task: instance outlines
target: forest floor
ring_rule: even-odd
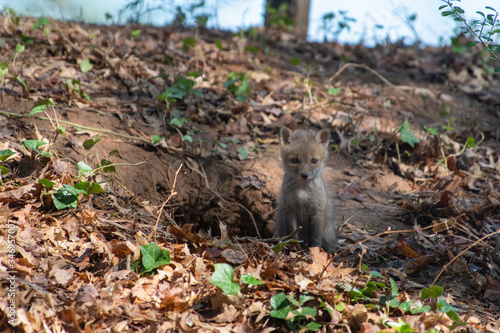
[[[0,27],[0,166],[2,174],[0,192],[1,248],[0,330],[7,332],[125,332],[318,330],[332,332],[437,332],[441,331],[500,332],[500,75],[488,73],[488,57],[479,46],[461,50],[391,44],[371,48],[330,43],[304,43],[283,32],[249,32],[236,35],[220,31],[177,27],[99,26],[51,21],[2,15]],[[273,224],[282,175],[277,129],[281,126],[331,129],[330,155],[324,174],[334,198],[340,245],[335,255],[273,238]]]

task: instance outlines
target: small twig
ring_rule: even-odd
[[[442,222],[437,224],[436,224],[425,227],[418,230],[413,229],[401,230],[388,230],[378,234],[369,237],[354,244],[340,252],[333,255],[332,256],[328,263],[323,269],[319,277],[321,278],[324,273],[329,266],[333,263],[333,259],[343,254],[353,248],[361,244],[374,238],[389,234],[401,233],[414,232],[418,232],[419,230],[423,230],[433,228],[441,224],[446,224],[449,222]]]
[[[115,136],[122,137],[128,139],[140,141],[148,143],[151,143],[151,141],[147,139],[122,134],[105,129],[95,128],[86,126],[71,122],[62,120],[58,120],[59,123],[61,123],[86,130],[100,132],[110,134]],[[0,113],[6,116],[10,116],[20,118],[32,118],[47,121],[51,121],[50,118],[41,116],[32,116],[15,113],[3,111],[0,111]]]
[[[286,241],[295,237],[295,236],[302,228],[300,225],[298,228],[294,230],[291,234],[278,238],[277,238],[257,239],[258,242],[267,243],[280,243]],[[253,237],[247,236],[243,237],[239,237],[236,239],[243,240],[257,240]]]
[[[486,239],[496,234],[500,234],[500,229],[498,229],[498,230],[487,235],[479,239],[471,244],[452,259],[450,262],[443,266],[443,267],[433,281],[430,286],[433,286],[437,281],[443,272],[458,258],[464,253],[471,249],[473,247],[477,244]]]
[[[98,219],[100,222],[108,224],[114,226],[119,229],[121,229],[125,231],[130,231],[130,228],[123,226],[113,221],[101,218],[98,218]],[[125,220],[124,222],[131,222],[126,220]]]
[[[260,238],[258,239],[262,238],[258,229],[256,221],[253,215],[246,207],[241,204],[237,203],[237,205],[244,209],[250,216],[253,222],[257,235]]]
[[[397,155],[398,161],[398,165],[399,173],[400,171],[401,175],[403,175],[402,166],[401,156],[400,154],[399,145],[397,141],[395,142]]]
[[[392,234],[403,233],[407,233],[411,232],[414,233],[423,230],[430,229],[443,224],[448,224],[448,222],[439,222],[441,223],[434,224],[426,227],[420,228],[417,230],[413,229],[399,230],[387,230],[385,231],[369,237],[358,242],[345,249],[339,253],[336,253],[332,258],[332,259],[337,257],[345,253],[351,249],[362,244],[363,243],[375,238],[385,235]]]
[[[349,325],[340,323],[334,323],[335,326],[343,327],[345,330],[345,332],[350,333],[351,333],[351,331]]]
[[[85,174],[83,175],[88,178],[89,178],[99,170],[111,167],[120,166],[137,166],[146,163],[145,161],[142,161],[134,164],[128,163],[116,163],[105,165],[100,166]]]
[[[353,67],[360,68],[364,69],[370,72],[376,76],[386,84],[391,87],[395,88],[399,92],[408,99],[408,100],[412,105],[425,114],[429,117],[434,119],[435,117],[431,115],[427,112],[419,107],[413,100],[410,95],[406,93],[401,89],[397,87],[389,81],[383,76],[379,73],[371,68],[363,64],[348,63],[341,66],[340,68],[328,81],[330,85],[334,79],[340,75],[343,71],[349,67]]]
[[[56,24],[55,20],[51,19],[50,22],[56,29],[65,41],[74,49],[80,54],[82,53],[82,50],[73,43],[69,39],[59,26]]]
[[[159,209],[158,208],[156,222],[154,227],[153,230],[148,237],[148,242],[152,240],[151,239],[153,236],[156,243],[156,234],[157,228],[164,206],[168,203],[171,198],[177,194],[177,192],[175,192],[175,187],[177,179],[177,177],[183,165],[184,164],[181,164],[176,172],[171,190],[171,191],[168,197]]]

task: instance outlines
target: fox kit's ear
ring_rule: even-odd
[[[280,143],[281,145],[290,144],[293,140],[295,137],[292,130],[285,126],[282,126],[280,129]]]
[[[315,137],[315,141],[320,144],[323,145],[327,146],[329,142],[330,138],[330,130],[328,129],[323,129],[317,133]]]

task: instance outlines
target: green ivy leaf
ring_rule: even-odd
[[[115,155],[120,156],[120,153],[118,149],[115,149],[111,151],[108,153],[108,157],[109,155],[110,157]]]
[[[8,167],[2,166],[0,166],[0,175],[3,176],[11,172],[11,171]]]
[[[117,173],[116,169],[112,162],[106,159],[101,159],[101,166],[105,168],[101,169],[105,172],[108,172]]]
[[[443,295],[443,288],[439,286],[433,286],[431,287],[422,289],[420,292],[420,298],[423,300],[430,298],[437,298]]]
[[[413,148],[415,143],[419,143],[420,142],[416,136],[409,130],[411,126],[407,119],[406,118],[403,124],[404,125],[399,126],[398,128],[402,141],[408,143]]]
[[[45,25],[49,25],[51,23],[44,17],[40,17],[33,26],[34,31],[39,29]]]
[[[25,47],[25,46],[19,43],[16,46],[15,50],[16,54],[18,54],[24,51]]]
[[[163,64],[168,66],[169,65],[173,64],[173,62],[174,58],[171,56],[167,54],[164,57]]]
[[[254,53],[258,53],[260,50],[257,46],[249,45],[245,47],[245,51],[248,52]]]
[[[100,185],[100,184],[92,182],[80,182],[76,184],[75,183],[74,187],[81,190],[85,191],[85,194],[87,195],[94,194],[104,193],[108,192],[104,190]]]
[[[195,38],[193,37],[188,37],[184,39],[183,42],[182,50],[185,51],[189,50],[190,49],[195,46],[196,42],[197,42]]]
[[[288,248],[290,243],[299,243],[303,242],[303,241],[292,239],[291,239],[283,242],[281,242],[272,247],[272,250],[278,253]]]
[[[242,148],[238,148],[237,151],[240,155],[240,159],[243,160],[247,158],[248,156],[248,152],[246,148],[244,147],[240,147]]]
[[[83,146],[86,150],[90,150],[94,145],[94,141],[91,139],[89,139],[84,141]]]
[[[0,63],[0,77],[2,77],[7,74],[8,74],[9,70],[8,69],[8,64],[7,62],[4,62]]]
[[[153,135],[151,137],[153,144],[156,144],[163,140],[164,138],[163,136]]]
[[[78,167],[79,174],[86,175],[93,170],[92,167],[87,164],[83,161],[81,161],[77,163],[77,167]]]
[[[234,279],[234,272],[232,267],[228,264],[223,263],[221,264],[215,264],[213,269],[215,269],[209,282],[215,285],[221,289],[227,295],[235,295],[239,293],[240,287],[238,283]]]
[[[219,50],[222,50],[223,48],[221,41],[219,39],[215,38],[214,41],[214,43]]]
[[[466,146],[469,147],[474,148],[476,147],[475,140],[473,137],[468,137],[466,142]]]
[[[374,277],[378,277],[382,279],[384,279],[384,277],[377,271],[370,271],[370,279]]]
[[[339,94],[340,90],[339,88],[329,88],[327,92],[330,95],[334,95],[334,96]]]
[[[314,298],[313,296],[309,295],[300,295],[299,298],[299,305],[303,305],[306,302],[310,300],[313,300]]]
[[[190,79],[187,78],[183,76],[180,76],[175,79],[174,86],[185,93],[183,94],[185,94],[189,91],[194,87],[196,83],[194,80]],[[192,72],[195,73],[197,72]]]
[[[25,82],[22,78],[18,76],[14,76],[14,77],[16,80],[17,81],[22,85],[25,91],[27,90],[27,86]]]
[[[29,116],[39,113],[41,113],[45,111],[47,107],[47,105],[40,105],[35,107],[30,111]]]
[[[431,306],[427,305],[426,306],[415,308],[410,310],[411,313],[414,314],[419,314],[423,312],[429,312],[431,310]]]
[[[170,124],[176,126],[180,128],[187,122],[187,119],[185,118],[173,118],[170,120]]]
[[[141,246],[142,261],[142,265],[144,269],[143,273],[153,272],[152,271],[160,266],[170,264],[170,253],[167,249],[160,250],[156,243],[153,242],[148,245]]]
[[[264,284],[262,283],[264,282],[256,278],[249,274],[247,275],[245,275],[241,276],[241,281],[245,284],[256,286]]]
[[[40,147],[47,144],[46,142],[37,140],[25,140],[24,142],[23,140],[23,145],[28,149],[34,150],[35,151],[40,154],[40,151],[37,149]]]
[[[216,145],[221,147],[223,148],[227,148],[227,144],[222,142],[218,140],[213,140],[213,141]]]
[[[340,56],[340,57],[341,62],[348,63],[346,62],[350,62],[350,58],[345,54],[343,52]]]
[[[44,178],[43,179],[39,179],[38,182],[43,185],[49,190],[55,185],[55,182],[52,181]]]
[[[322,325],[322,324],[314,322],[310,322],[306,327],[307,330],[310,331],[317,331],[321,329]]]
[[[101,140],[100,136],[98,135],[96,135],[92,138],[84,141],[83,146],[86,150],[90,150],[93,146]]]
[[[454,307],[444,300],[439,300],[438,304],[436,305],[438,309],[442,311],[443,312],[447,313],[451,311],[460,311],[459,309]]]
[[[275,318],[282,319],[286,319],[288,315],[289,312],[291,311],[292,307],[290,302],[284,293],[280,293],[278,294],[273,296],[270,300],[270,304],[273,309],[275,309],[270,312],[270,316]]]
[[[391,294],[394,298],[395,297],[398,295],[398,290],[397,286],[395,282],[392,278],[390,278],[391,290]]]
[[[309,307],[303,307],[300,312],[301,315],[306,316],[310,316],[315,317],[317,314],[317,309]]]
[[[86,190],[89,195],[92,194],[107,193],[107,191],[101,187],[102,186],[98,183],[92,183],[90,187],[86,188],[88,189]]]
[[[294,66],[298,66],[301,62],[303,60],[299,59],[301,58],[295,57],[288,60],[288,62]]]
[[[413,328],[410,327],[412,326],[408,323],[406,323],[400,318],[399,318],[397,323],[392,321],[387,322],[386,324],[391,327],[396,329],[398,333],[410,333],[414,332]]]
[[[192,71],[194,72],[190,72],[186,73],[186,77],[192,77],[196,78],[201,76],[201,73],[198,71]]]
[[[68,208],[77,208],[78,198],[79,194],[86,194],[85,190],[78,189],[70,185],[65,184],[54,193],[52,195],[53,202],[57,210],[60,210]]]
[[[131,33],[131,37],[134,39],[140,35],[141,31],[141,29],[136,29],[138,30],[133,30]]]
[[[339,303],[335,305],[335,309],[340,312],[343,312],[346,308],[347,310],[347,304],[344,302],[339,302]]]
[[[414,303],[414,301],[408,301],[400,303],[397,307],[405,313],[409,311],[410,311],[411,307]]]
[[[391,308],[398,308],[400,304],[400,301],[396,298],[391,299],[388,303],[388,306]]]
[[[89,61],[88,59],[84,59],[80,64],[80,68],[83,73],[84,73],[92,69],[93,67],[93,66]]]
[[[8,149],[6,150],[1,150],[0,153],[0,161],[3,162],[9,158],[11,156],[17,153]]]
[[[425,130],[429,133],[434,134],[432,135],[437,135],[438,133],[438,129],[439,128],[433,127],[430,128],[424,125],[424,130]]]
[[[241,103],[242,103],[246,102],[248,99],[248,97],[244,95],[236,95],[235,100]]]

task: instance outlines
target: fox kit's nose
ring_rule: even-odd
[[[307,179],[309,175],[307,174],[309,173],[302,173],[301,176],[303,179]]]

